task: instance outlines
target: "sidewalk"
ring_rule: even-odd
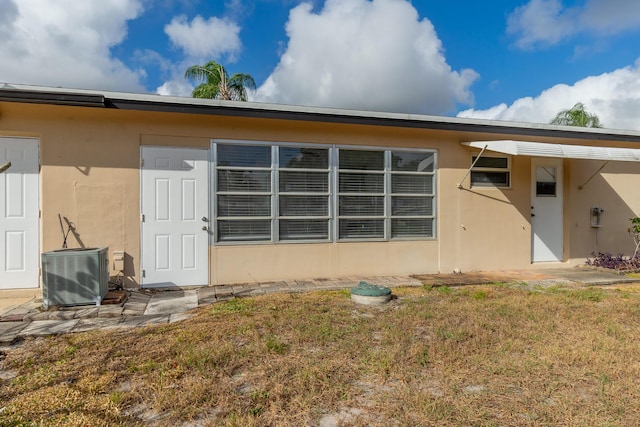
[[[44,336],[87,331],[97,329],[123,329],[155,324],[173,323],[191,317],[190,310],[202,306],[239,297],[263,295],[270,293],[295,293],[316,290],[329,290],[350,289],[362,281],[385,287],[418,286],[428,285],[437,286],[453,286],[502,282],[520,282],[533,285],[574,284],[591,286],[638,282],[640,279],[630,278],[612,272],[579,268],[556,268],[554,269],[490,272],[476,272],[460,274],[434,274],[409,276],[353,277],[338,279],[295,280],[239,285],[225,285],[183,290],[157,291],[149,290],[135,290],[127,292],[127,298],[121,303],[96,306],[68,307],[57,310],[42,310],[42,301],[34,299],[26,303],[0,311],[0,346],[8,346],[27,336]]]

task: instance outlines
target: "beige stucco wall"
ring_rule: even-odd
[[[566,218],[572,258],[580,260],[598,252],[631,255],[635,247],[632,238],[629,234],[630,219],[640,215],[640,164],[633,162],[608,162],[600,172],[596,173],[606,162],[600,161],[578,161],[574,160],[570,162],[569,178],[571,182],[569,206],[572,214]],[[589,213],[591,206],[597,206],[604,209],[600,228],[592,228]]]
[[[493,135],[385,127],[147,112],[92,108],[0,103],[0,136],[31,136],[40,138],[42,251],[59,248],[62,242],[58,213],[76,225],[77,235],[69,235],[69,246],[108,246],[110,251],[123,250],[127,252],[126,271],[129,286],[136,286],[140,278],[140,183],[139,162],[141,145],[208,147],[212,138],[397,147],[430,148],[438,151],[437,194],[437,236],[435,240],[421,241],[215,246],[209,249],[211,284],[302,278],[447,272],[459,267],[462,271],[531,268],[530,181],[530,158],[515,156],[512,160],[512,186],[508,189],[469,189],[468,177],[461,190],[458,186],[470,164],[472,151],[458,142],[481,139],[518,139],[517,135]],[[626,233],[628,219],[640,212],[640,197],[637,191],[640,181],[639,164],[610,163],[580,190],[578,186],[585,182],[603,163],[594,161],[568,160],[564,162],[565,184],[565,262],[578,263],[595,250],[629,252],[630,239]],[[588,210],[593,204],[605,208],[602,226],[598,231],[589,226]],[[539,139],[543,142],[585,144],[589,141]],[[603,145],[614,145],[605,141],[591,142]]]

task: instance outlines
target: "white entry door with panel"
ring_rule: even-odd
[[[563,260],[563,194],[562,171],[562,159],[548,158],[533,158],[531,166],[532,170],[531,222],[532,234],[532,262],[557,262]]]
[[[141,283],[143,287],[157,287],[203,285],[208,284],[208,240],[209,235],[208,192],[208,149],[162,147],[142,147],[141,152],[142,161],[141,174],[141,258],[142,266]]]
[[[4,172],[0,174],[0,210],[2,217],[0,225],[0,245],[2,252],[0,259],[0,289],[38,288],[39,282],[39,140],[30,138],[0,138],[0,164],[12,163],[10,167]]]

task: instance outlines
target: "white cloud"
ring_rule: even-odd
[[[111,55],[110,48],[122,42],[127,34],[127,21],[136,18],[142,11],[140,0],[58,0],[54,2],[47,0],[33,0],[25,1],[3,0],[0,9],[0,58],[0,82],[114,90],[145,91],[140,82],[143,72],[129,68]]]
[[[485,110],[477,110],[471,109],[460,112],[457,116],[499,120],[547,123],[561,110],[570,108],[578,102],[583,102],[589,111],[597,115],[606,128],[640,130],[640,119],[638,115],[640,108],[640,58],[634,65],[625,67],[614,71],[597,76],[591,76],[581,80],[572,85],[557,85],[546,90],[535,98],[529,97],[519,99],[509,106],[501,104]]]
[[[165,82],[155,90],[158,95],[179,96],[190,97],[193,90],[193,86],[189,84],[186,80],[177,78],[172,80]]]
[[[627,30],[640,28],[640,3],[636,0],[587,0],[581,6],[565,7],[562,0],[531,0],[527,3],[515,9],[508,19],[507,33],[515,37],[517,46],[524,49],[534,48],[539,45],[552,45],[560,42],[566,38],[581,33],[588,33],[598,35],[607,35],[616,34]]]
[[[258,101],[401,112],[439,114],[454,110],[457,103],[470,104],[474,99],[468,87],[478,78],[473,70],[455,71],[447,64],[440,41],[431,22],[426,19],[420,20],[417,11],[407,0],[327,0],[319,13],[314,13],[312,4],[304,3],[292,9],[286,26],[289,42],[276,69],[251,98]]]
[[[209,17],[206,21],[202,16],[197,16],[189,22],[185,16],[181,15],[173,18],[171,22],[163,28],[175,47],[179,48],[183,54],[182,60],[173,63],[169,79],[156,89],[156,93],[163,95],[182,96],[190,96],[194,86],[184,78],[184,71],[190,66],[196,64],[203,64],[210,60],[219,60],[225,56],[225,62],[234,62],[243,47],[239,36],[240,28],[236,23],[227,19],[222,19],[215,17]]]
[[[234,61],[242,46],[239,36],[240,27],[236,23],[215,17],[211,17],[206,20],[199,15],[188,22],[186,16],[182,15],[173,18],[169,24],[165,26],[165,32],[169,37],[172,43],[184,51],[186,55],[194,59],[217,59],[226,54],[230,62]]]

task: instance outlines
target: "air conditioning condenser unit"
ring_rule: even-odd
[[[45,307],[53,306],[100,305],[108,291],[109,271],[108,248],[91,248],[63,249],[42,253],[43,299]]]

